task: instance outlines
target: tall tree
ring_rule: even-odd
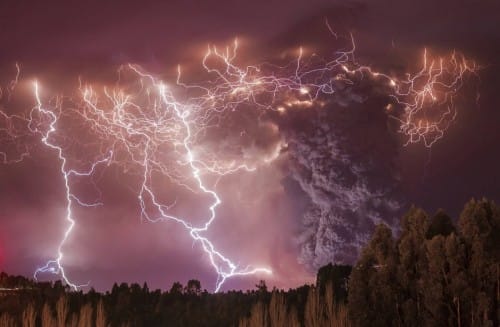
[[[323,320],[324,308],[324,304],[321,300],[319,290],[314,286],[309,289],[309,293],[308,295],[304,313],[304,325],[307,327],[317,327],[322,325]]]
[[[68,316],[68,309],[69,311],[68,304],[68,300],[65,294],[61,295],[56,304],[56,310],[57,326],[60,327],[65,327],[66,325],[67,320]]]
[[[494,202],[484,199],[479,201],[473,199],[466,204],[460,216],[459,223],[460,232],[465,242],[468,265],[467,273],[470,280],[470,285],[474,290],[473,298],[463,300],[471,305],[470,320],[472,325],[491,326],[500,324],[499,300],[500,260],[500,209],[496,206]]]
[[[95,326],[98,327],[106,327],[107,325],[107,321],[106,314],[103,301],[100,299],[97,305],[96,312],[96,321]]]
[[[50,306],[46,301],[45,304],[43,306],[41,318],[42,327],[52,327],[56,325],[56,322],[53,316],[52,310]]]
[[[269,315],[268,308],[266,304],[260,301],[256,302],[251,310],[250,316],[248,318],[244,318],[240,320],[239,327],[265,327],[269,326]]]
[[[469,278],[467,272],[468,261],[467,260],[465,244],[462,238],[453,233],[446,238],[445,251],[448,268],[448,279],[447,279],[451,303],[446,303],[450,314],[448,318],[448,326],[466,326],[469,324],[462,325],[465,315],[463,314],[465,307],[460,303],[464,303],[464,299],[471,298],[474,291],[471,287]]]
[[[374,234],[368,245],[364,248],[360,259],[353,269],[349,283],[349,300],[348,302],[349,314],[355,326],[394,326],[398,325],[398,292],[396,280],[396,268],[397,258],[395,246],[391,230],[385,225],[381,224],[376,227]]]
[[[326,284],[325,289],[324,297],[323,297],[325,316],[324,326],[333,327],[345,327],[350,326],[348,312],[347,308],[343,300],[339,302],[336,299],[334,292],[335,292],[335,288],[332,281],[331,281]]]
[[[9,313],[5,312],[0,315],[0,326],[5,327],[16,327],[17,325],[15,320]]]
[[[455,313],[452,295],[450,291],[451,275],[446,250],[446,237],[442,235],[436,235],[431,239],[426,241],[427,259],[428,264],[426,273],[422,274],[422,286],[425,291],[423,294],[422,302],[423,307],[421,311],[423,316],[422,318],[426,326],[444,326],[449,324],[450,317]]]
[[[270,326],[273,327],[284,327],[289,325],[288,321],[286,300],[283,293],[276,290],[272,292],[269,308]]]
[[[23,327],[35,327],[36,323],[37,313],[33,303],[31,302],[30,302],[23,312],[22,315],[22,323]]]
[[[80,312],[79,316],[78,327],[93,327],[93,309],[91,304],[89,303],[88,303],[80,307]]]
[[[400,286],[400,300],[398,305],[400,309],[400,316],[403,320],[404,325],[409,326],[421,326],[423,315],[422,300],[424,289],[422,283],[422,275],[427,269],[427,259],[425,242],[429,224],[428,216],[422,209],[411,207],[407,214],[403,216],[401,224],[401,235],[398,244],[399,262],[397,275]]]

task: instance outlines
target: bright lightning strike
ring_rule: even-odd
[[[215,185],[209,184],[210,176],[218,178],[241,170],[252,172],[279,157],[279,148],[272,157],[256,158],[257,163],[250,164],[243,158],[231,158],[221,153],[204,149],[204,136],[210,128],[218,127],[223,116],[237,110],[249,107],[263,113],[275,111],[284,116],[290,110],[306,109],[315,106],[325,107],[328,97],[342,92],[345,87],[367,77],[384,86],[403,113],[392,115],[393,103],[385,108],[400,124],[400,133],[407,138],[406,144],[420,142],[429,148],[441,138],[456,115],[453,99],[463,83],[465,75],[477,71],[477,65],[454,53],[448,57],[430,60],[426,51],[422,68],[418,73],[399,78],[376,72],[367,66],[359,65],[354,58],[355,44],[351,36],[351,49],[338,52],[333,60],[313,64],[304,58],[304,52],[301,48],[297,58],[287,65],[280,67],[267,64],[241,67],[235,64],[238,47],[237,41],[225,50],[209,47],[201,63],[209,78],[204,82],[193,85],[182,81],[180,66],[176,83],[169,85],[135,65],[124,66],[119,72],[132,75],[131,79],[114,87],[95,88],[91,85],[80,85],[77,93],[80,100],[73,103],[72,109],[62,110],[63,102],[56,99],[55,105],[42,103],[38,81],[34,83],[35,106],[27,117],[9,115],[0,110],[5,127],[0,129],[8,137],[14,137],[13,120],[25,121],[30,133],[40,135],[42,144],[57,154],[65,190],[67,228],[59,245],[56,258],[36,270],[35,275],[47,272],[57,274],[73,289],[80,287],[68,279],[63,264],[63,250],[76,224],[73,214],[74,206],[93,206],[102,204],[82,202],[73,192],[72,179],[80,177],[91,177],[99,166],[115,164],[140,176],[140,184],[137,189],[141,217],[151,222],[173,221],[181,225],[192,239],[201,245],[217,275],[215,291],[219,291],[227,279],[237,276],[261,273],[272,274],[271,269],[263,267],[240,267],[218,249],[206,234],[217,217],[217,209],[222,202]],[[54,136],[60,131],[58,126],[61,116],[70,114],[78,118],[89,128],[99,145],[99,149],[86,170],[71,169],[64,147]],[[199,195],[210,199],[205,219],[197,225],[185,217],[172,214],[172,205],[162,200],[156,180],[159,175]],[[0,152],[5,164],[22,160],[29,152],[25,151],[14,160],[9,161],[7,152]],[[19,79],[19,65],[16,78],[8,88],[9,97]],[[178,96],[178,90],[184,91],[184,96]]]
[[[60,171],[64,181],[66,200],[66,219],[68,226],[58,247],[58,254],[56,259],[47,262],[46,265],[37,269],[34,274],[35,280],[39,273],[49,272],[60,275],[63,280],[75,290],[84,285],[77,286],[69,280],[62,265],[63,255],[62,249],[74,227],[76,223],[73,217],[72,208],[75,202],[80,205],[85,206],[93,206],[99,204],[87,204],[81,201],[72,193],[71,189],[70,180],[71,176],[90,176],[94,171],[95,167],[99,164],[107,162],[111,159],[112,153],[111,151],[108,157],[94,162],[89,170],[85,172],[78,172],[67,167],[67,158],[64,156],[62,147],[53,143],[50,139],[52,134],[56,131],[56,125],[58,118],[54,112],[44,109],[40,98],[38,82],[34,81],[34,93],[36,101],[36,105],[33,110],[40,115],[41,120],[48,119],[48,128],[42,131],[39,127],[34,126],[34,122],[30,121],[28,126],[33,133],[40,133],[42,136],[41,140],[44,145],[51,149],[55,150],[61,163]],[[34,116],[33,112],[30,117]]]

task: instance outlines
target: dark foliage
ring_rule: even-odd
[[[348,307],[352,325],[360,326],[500,326],[500,210],[493,202],[486,200],[477,201],[473,199],[466,204],[455,228],[450,217],[440,210],[431,220],[422,209],[412,208],[402,219],[402,231],[397,241],[393,239],[390,229],[383,225],[378,226],[370,242],[353,268],[349,284],[349,300]]]

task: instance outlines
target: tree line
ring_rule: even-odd
[[[168,291],[150,290],[146,284],[114,284],[110,291],[99,293],[94,290],[74,292],[60,282],[35,282],[20,276],[11,276],[0,272],[0,327],[23,326],[33,327],[63,326],[86,327],[127,326],[237,326],[241,327],[318,326],[500,326],[500,210],[494,202],[485,199],[468,201],[456,222],[442,211],[430,216],[421,209],[413,207],[402,217],[400,228],[396,233],[383,223],[376,227],[371,239],[363,249],[355,266],[329,264],[319,269],[315,284],[287,290],[269,289],[263,280],[253,290],[228,292],[213,294],[202,289],[199,281],[190,279],[185,286],[176,281]]]

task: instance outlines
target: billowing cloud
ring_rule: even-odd
[[[302,217],[303,230],[298,237],[301,248],[299,256],[300,261],[315,269],[329,262],[351,263],[355,260],[358,250],[366,241],[376,224],[383,222],[395,227],[395,218],[404,202],[397,189],[398,181],[398,173],[395,167],[395,159],[398,153],[398,140],[394,132],[389,127],[389,118],[384,108],[388,100],[365,88],[362,98],[358,90],[351,88],[338,91],[341,102],[329,99],[326,105],[303,112],[292,113],[282,125],[288,147],[286,152],[289,162],[287,166],[289,177],[299,185],[303,193],[310,201]]]

